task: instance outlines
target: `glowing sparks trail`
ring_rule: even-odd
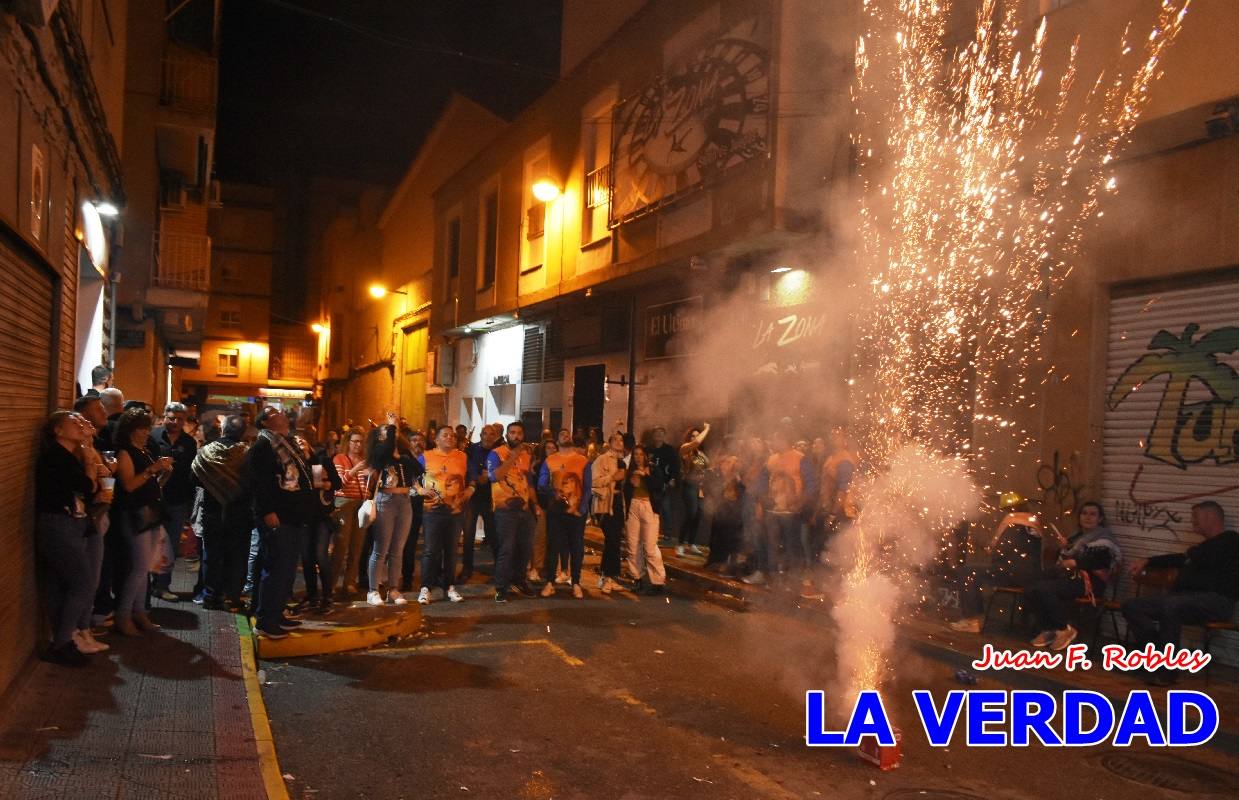
[[[1164,52],[1180,30],[1190,0],[1161,0],[1152,33],[1137,42],[1125,31],[1113,72],[1099,76],[1082,98],[1073,89],[1079,77],[1078,40],[1055,87],[1043,87],[1042,57],[1047,33],[1045,19],[1030,37],[1019,34],[1016,3],[981,0],[972,39],[948,58],[947,25],[949,2],[929,0],[863,0],[866,31],[856,44],[855,145],[863,191],[860,212],[862,261],[871,268],[870,303],[862,318],[862,373],[872,375],[872,384],[857,386],[864,409],[863,447],[871,463],[884,467],[906,443],[916,442],[939,454],[966,456],[983,484],[1005,471],[1032,441],[1020,422],[1034,406],[1044,368],[1041,345],[1048,320],[1048,300],[1074,266],[1086,227],[1099,215],[1098,198],[1115,187],[1110,165],[1146,106]],[[844,581],[846,605],[853,591],[863,591],[885,565],[878,553],[885,533],[862,517],[856,550],[862,554]],[[839,665],[860,688],[879,685],[883,645],[861,635],[850,639],[851,650],[867,654],[857,663]]]

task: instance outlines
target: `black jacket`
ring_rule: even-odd
[[[282,488],[285,472],[280,460],[271,443],[261,435],[247,453],[244,468],[245,481],[253,499],[253,509],[256,524],[260,524],[267,514],[274,513],[278,516],[282,525],[306,525],[315,518],[317,499],[311,487],[308,467],[304,470],[298,470],[298,487],[295,491]]]
[[[651,467],[650,474],[641,477],[643,484],[649,494],[651,503],[657,508],[660,499],[664,488],[664,481],[658,470]],[[630,476],[626,476],[623,485],[623,491],[626,508],[631,506],[634,491],[634,487]]]
[[[678,449],[667,442],[660,447],[650,448],[647,453],[652,472],[657,472],[660,480],[660,493],[662,486],[680,478],[681,469],[681,461]]]
[[[1179,592],[1212,592],[1221,594],[1233,599],[1239,599],[1239,534],[1231,529],[1189,548],[1185,553],[1168,554],[1153,557],[1147,560],[1147,567],[1176,567],[1180,570],[1174,589]]]

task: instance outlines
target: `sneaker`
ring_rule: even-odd
[[[419,592],[417,599],[418,604],[428,605],[432,602],[429,587],[422,587]]]
[[[46,660],[62,666],[73,667],[82,667],[88,665],[91,660],[79,650],[74,642],[70,642],[49,649],[46,654]]]
[[[529,583],[525,582],[514,587],[515,591],[527,597],[534,597],[536,593]]]
[[[334,612],[333,604],[331,600],[325,599],[324,598],[316,608],[317,613],[323,616],[329,615]]]
[[[684,545],[681,544],[676,546],[675,552],[678,557],[684,557],[686,550]]]
[[[1050,644],[1055,638],[1058,632],[1054,630],[1042,630],[1031,642],[1032,647],[1044,647]]]
[[[408,605],[408,600],[398,591],[393,589],[388,592],[388,601],[399,606]],[[419,597],[419,603],[420,601],[420,595]]]
[[[1050,644],[1050,648],[1055,651],[1061,651],[1077,639],[1078,631],[1074,627],[1069,624],[1064,628],[1056,633],[1053,640]]]
[[[455,603],[462,602],[464,599],[462,595],[458,592],[454,586],[449,586],[447,590],[447,598],[450,602]]]
[[[563,571],[559,571],[556,576],[555,581],[556,584],[570,584],[570,578],[567,572]]]
[[[699,546],[695,544],[689,546],[689,550],[692,554],[697,555],[704,555],[704,550]]]
[[[263,639],[280,640],[288,638],[289,634],[285,630],[271,631],[265,629],[259,628],[258,633]]]
[[[366,600],[369,605],[374,606],[380,606],[385,605],[381,594],[376,591],[371,591],[367,593]]]
[[[950,629],[959,632],[979,634],[981,631],[982,619],[978,617],[966,617],[949,624]]]
[[[603,594],[610,594],[615,587],[615,583],[609,578],[605,578],[601,581],[600,590]]]
[[[180,602],[180,596],[167,589],[163,589],[154,593],[154,596],[166,602],[175,603]]]
[[[507,603],[509,602],[504,592],[496,591],[494,597],[494,603]]]
[[[282,619],[279,624],[280,628],[287,631],[295,629],[301,626],[302,624],[299,620]]]
[[[205,604],[205,594],[199,593],[193,597],[192,602],[196,605],[200,605],[200,606]]]
[[[746,584],[753,585],[764,585],[767,581],[765,574],[760,570],[752,573],[741,580]]]
[[[537,571],[537,570],[531,568],[527,574],[527,581],[537,581],[541,580],[541,577]]]
[[[547,598],[552,597],[555,593],[555,587],[553,583],[548,581],[543,587],[540,593],[540,597]]]
[[[584,594],[583,589],[579,583],[572,585],[572,594],[575,599],[584,599]]]
[[[607,580],[608,580],[606,576],[599,576],[597,588],[601,590],[605,587]]]

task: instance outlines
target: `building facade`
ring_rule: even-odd
[[[124,214],[125,245],[116,263],[119,275],[117,328],[116,383],[130,399],[140,399],[160,408],[176,391],[171,381],[173,365],[199,361],[212,279],[212,245],[209,229],[210,210],[220,199],[213,167],[217,101],[219,0],[181,4],[169,10],[161,0],[131,0],[128,5],[130,50],[125,89],[124,128],[127,145],[123,158],[124,175],[131,197]]]
[[[90,368],[110,362],[112,285],[119,230],[110,213],[127,201],[120,163],[126,56],[126,3],[44,2],[24,1],[0,5],[0,338],[0,366],[10,386],[0,419],[0,441],[10,456],[0,483],[0,502],[13,522],[0,530],[0,545],[6,554],[0,567],[0,692],[4,692],[34,650],[40,618],[33,547],[33,469],[41,424],[53,408],[69,406],[79,390],[90,387]]]

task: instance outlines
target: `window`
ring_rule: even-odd
[[[234,377],[239,375],[239,349],[228,349],[220,348],[218,352],[217,376],[232,376]]]
[[[611,198],[611,152],[612,118],[617,92],[614,87],[595,97],[584,109],[581,136],[584,173],[582,212],[581,245],[585,246],[607,237]]]
[[[480,243],[481,261],[479,273],[479,290],[491,288],[495,283],[497,262],[499,194],[497,187],[493,187],[483,196],[481,214]]]
[[[225,308],[220,310],[219,315],[219,325],[222,328],[235,329],[240,329],[241,325],[241,311],[237,308]]]
[[[523,181],[524,185],[523,208],[524,212],[523,231],[520,256],[520,269],[522,274],[534,271],[545,263],[547,254],[546,239],[547,203],[540,201],[533,195],[532,188],[534,183],[549,176],[548,142],[544,140],[526,153]]]
[[[404,373],[408,374],[425,371],[427,358],[427,325],[422,324],[404,331],[404,344],[403,357]]]
[[[449,280],[455,280],[459,277],[461,249],[461,219],[457,217],[450,220],[447,225],[446,246],[446,253],[447,273]]]

